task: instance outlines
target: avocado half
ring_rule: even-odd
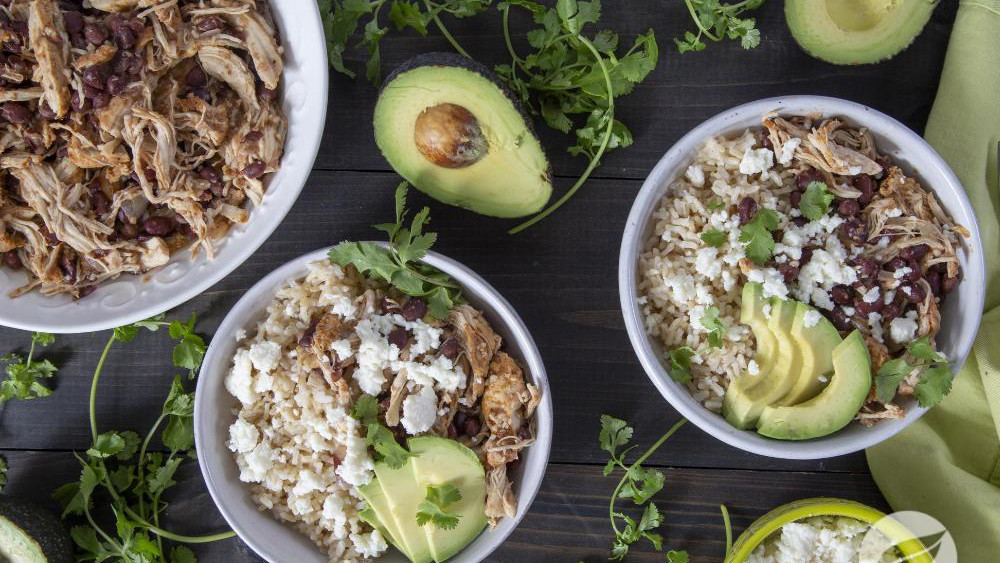
[[[878,62],[892,57],[907,48],[921,32],[938,4],[938,0],[786,0],[785,5],[786,21],[796,41],[808,53],[816,58],[836,64],[862,64]]]
[[[0,494],[0,561],[16,563],[70,563],[74,562],[72,543],[64,525],[55,515],[34,504]]]
[[[526,115],[515,97],[486,66],[453,53],[428,53],[413,58],[396,69],[388,78],[380,93],[374,115],[375,140],[381,152],[396,171],[418,189],[440,201],[490,216],[509,218],[530,215],[542,209],[552,194],[550,165]]]

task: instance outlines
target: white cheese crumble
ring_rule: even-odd
[[[260,434],[257,428],[252,424],[247,422],[241,418],[237,418],[235,422],[230,426],[229,431],[230,438],[228,446],[231,451],[242,453],[252,451],[257,445]]]
[[[863,296],[863,301],[866,303],[876,303],[879,299],[879,287],[875,286],[868,290]]]
[[[903,267],[898,269],[893,273],[893,277],[897,280],[901,279],[912,272],[912,269],[909,267]]]
[[[418,393],[407,396],[403,403],[403,415],[400,420],[407,432],[412,435],[424,432],[430,429],[437,417],[437,397],[433,389],[425,386]]]
[[[704,171],[700,165],[690,165],[685,172],[685,176],[691,183],[691,184],[697,187],[701,187],[704,185],[705,179]]]
[[[897,317],[890,322],[889,331],[891,339],[898,344],[905,344],[911,341],[914,337],[918,328],[917,317],[916,311],[911,311],[904,317]]]
[[[882,323],[882,317],[880,313],[876,312],[871,312],[868,316],[868,321],[871,337],[880,343],[884,343],[884,333]]]
[[[252,363],[248,350],[240,348],[236,353],[233,360],[234,364],[225,380],[226,389],[244,405],[248,405],[254,402],[256,398],[256,394],[253,389]]]
[[[281,347],[277,342],[271,341],[263,341],[252,344],[249,350],[249,356],[254,368],[260,372],[267,374],[271,372],[277,364],[280,356]]]
[[[816,326],[820,321],[822,317],[821,313],[818,310],[811,309],[805,313],[803,317],[803,325],[808,328]]]
[[[770,150],[765,148],[757,149],[747,148],[739,165],[739,172],[747,175],[760,174],[766,172],[773,166],[774,160],[774,153]]]
[[[763,294],[764,298],[777,297],[781,299],[786,299],[789,293],[788,289],[784,282],[784,277],[779,271],[773,268],[754,268],[748,274],[748,281],[762,284]]]

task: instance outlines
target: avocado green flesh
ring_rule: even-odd
[[[793,386],[801,370],[801,354],[794,344],[789,333],[796,309],[796,302],[774,299],[771,304],[771,315],[768,321],[768,327],[774,335],[777,345],[773,367],[766,374],[762,372],[756,377],[757,381],[749,386],[731,384],[727,390],[724,398],[723,413],[727,420],[737,428],[746,429],[753,427],[764,407],[784,397]]]
[[[386,503],[385,509],[389,516],[383,521],[387,529],[392,529],[399,534],[393,536],[401,545],[396,546],[414,563],[428,563],[433,560],[426,537],[422,530],[416,523],[417,506],[426,498],[426,488],[416,481],[412,470],[412,458],[399,469],[392,469],[382,461],[375,464],[376,483],[381,487]]]
[[[839,333],[829,320],[822,316],[813,326],[806,326],[805,319],[807,314],[816,310],[803,303],[797,303],[795,315],[790,332],[793,342],[802,357],[800,374],[789,392],[776,404],[781,405],[795,405],[813,398],[821,392],[825,384],[820,378],[833,371],[832,352],[841,343],[842,339]]]
[[[786,21],[795,39],[806,52],[815,57],[836,64],[861,64],[877,62],[891,57],[908,47],[924,28],[937,4],[937,0],[786,0],[785,5]]]
[[[462,493],[462,499],[448,506],[447,511],[459,515],[458,524],[453,530],[445,530],[430,524],[423,526],[434,561],[440,563],[456,555],[477,537],[488,523],[485,513],[486,481],[484,469],[476,454],[463,445],[455,441],[434,437],[418,437],[409,439],[408,446],[414,455],[413,462],[414,475],[419,483],[438,486],[448,484],[457,488]]]
[[[757,347],[755,360],[760,368],[755,376],[745,372],[731,384],[724,397],[722,411],[725,418],[736,427],[746,428],[742,413],[746,410],[741,401],[737,402],[737,397],[742,397],[745,391],[769,375],[773,369],[777,347],[777,340],[768,325],[768,319],[764,312],[765,306],[770,308],[770,300],[764,299],[762,284],[748,283],[743,286],[741,305],[741,323],[749,325],[754,334]]]
[[[854,331],[832,351],[834,374],[829,384],[819,395],[809,401],[793,406],[765,407],[759,417],[758,432],[767,437],[788,440],[800,440],[821,437],[834,433],[849,424],[863,405],[871,386],[871,365],[867,347],[859,331]]]
[[[4,518],[0,518],[0,561],[12,563],[47,563],[47,559],[40,545],[29,535],[14,523]]]
[[[381,92],[375,109],[374,128],[377,145],[394,169],[417,188],[438,200],[486,215],[500,217],[519,217],[537,212],[547,203],[552,192],[548,161],[540,144],[519,110],[503,90],[482,73],[451,64],[426,64],[409,69],[394,76]],[[442,104],[453,104],[468,110],[477,120],[488,147],[486,154],[469,166],[450,168],[435,164],[421,153],[414,139],[414,124],[422,111]]]
[[[388,503],[381,485],[376,478],[358,489],[368,506],[359,513],[360,518],[379,531],[384,538],[401,552],[406,553],[406,549],[403,543],[399,540],[400,534],[390,510]]]

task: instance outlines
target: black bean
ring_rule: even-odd
[[[853,199],[842,199],[837,207],[837,213],[844,217],[852,217],[858,214],[860,210],[860,206],[857,200]]]
[[[927,244],[921,244],[917,245],[902,248],[899,252],[899,256],[907,260],[919,260],[925,256],[930,249]]]
[[[797,279],[800,271],[799,267],[786,263],[778,264],[777,269],[782,276],[786,284],[791,283]]]
[[[86,40],[91,44],[97,46],[102,44],[107,40],[109,35],[107,29],[102,25],[95,23],[89,23],[84,26],[83,34]]]
[[[863,297],[856,299],[853,304],[855,311],[864,317],[866,317],[871,313],[881,311],[884,305],[880,295],[877,300],[871,303],[866,302]]]
[[[464,431],[465,424],[468,419],[468,414],[464,411],[460,410],[456,412],[452,422],[459,428],[462,428]]]
[[[813,168],[808,168],[797,174],[795,179],[797,187],[801,190],[805,190],[811,182],[825,182],[824,176],[817,170]]]
[[[215,183],[220,182],[222,179],[221,175],[215,167],[207,164],[200,167],[197,172],[200,178],[204,179],[210,182]]]
[[[789,202],[793,208],[798,208],[801,201],[802,192],[798,191],[794,191],[789,194]]]
[[[803,267],[810,262],[813,254],[813,249],[808,247],[802,249],[801,254],[801,258],[800,256],[799,263],[800,267]]]
[[[150,235],[159,237],[163,237],[172,233],[175,228],[175,223],[171,218],[163,216],[152,216],[143,221],[143,230]]]
[[[866,175],[857,175],[859,176],[854,176],[852,182],[855,188],[859,190],[861,194],[858,199],[858,203],[862,208],[867,206],[871,201],[874,195],[875,189],[874,183],[871,177]]]
[[[260,161],[254,161],[248,165],[242,170],[242,174],[247,178],[254,179],[261,177],[266,171],[266,164]]]
[[[799,227],[801,227],[805,226],[809,222],[807,218],[800,216],[796,216],[798,217],[793,217],[791,220],[793,224]]]
[[[754,136],[756,140],[756,146],[773,151],[774,148],[767,130],[763,129],[759,129],[754,132]]]
[[[138,36],[142,34],[145,28],[143,22],[138,18],[133,17],[127,20],[127,24],[130,29]]]
[[[314,316],[311,320],[309,325],[297,342],[299,346],[305,348],[311,346],[316,329],[320,320],[320,316]]]
[[[922,284],[916,283],[912,283],[900,287],[897,293],[901,292],[906,300],[912,303],[920,303],[924,301],[927,295],[926,290]]]
[[[409,299],[402,309],[402,315],[406,320],[411,322],[424,317],[427,313],[427,307],[426,302],[422,299],[414,297],[414,298]]]
[[[388,336],[388,340],[390,344],[394,345],[401,350],[406,346],[410,338],[408,331],[403,327],[396,327]]]
[[[82,14],[78,11],[66,11],[62,13],[65,29],[70,34],[78,34],[82,32],[84,27],[84,22]]]
[[[110,103],[111,98],[109,94],[102,92],[93,97],[93,105],[94,109],[102,109],[108,106]]]
[[[13,270],[20,270],[23,266],[23,264],[17,251],[18,250],[9,250],[3,254],[3,263],[9,268]]]
[[[902,309],[899,304],[895,303],[891,303],[887,305],[884,305],[881,312],[881,316],[884,322],[889,322],[894,319],[900,316]]]
[[[907,260],[905,268],[909,268],[910,270],[900,275],[899,279],[904,282],[915,282],[924,276],[922,270],[919,264],[913,260]]]
[[[43,101],[39,103],[37,112],[40,117],[46,121],[52,121],[56,119],[56,115],[54,111],[50,108],[46,102]]]
[[[940,273],[932,270],[926,273],[925,278],[927,281],[933,295],[939,298],[942,294],[942,279]]]
[[[465,433],[467,436],[474,437],[478,435],[481,429],[481,423],[478,417],[472,417],[470,416],[466,422],[465,427]]]
[[[379,304],[379,308],[382,314],[402,314],[402,308],[397,302],[387,298],[383,297]]]
[[[85,97],[81,97],[78,92],[74,92],[70,99],[70,104],[74,111],[81,112],[88,112],[92,107],[91,100]]]
[[[849,286],[841,284],[833,287],[830,294],[831,299],[836,303],[840,305],[846,305],[850,303],[852,290]]]
[[[201,99],[207,103],[212,103],[212,98],[211,94],[208,89],[204,88],[196,88],[191,91],[195,96]]]
[[[746,195],[739,203],[737,207],[741,225],[746,223],[752,220],[758,209],[758,203],[752,198]]]
[[[112,96],[118,96],[125,92],[127,84],[127,81],[122,77],[118,75],[111,75],[106,82],[106,92]]]
[[[858,244],[862,244],[867,240],[868,229],[866,224],[856,219],[848,219],[838,227],[838,237],[844,242],[849,242]]]
[[[24,124],[30,122],[32,115],[32,113],[27,106],[19,102],[5,102],[0,113],[7,121],[14,124]]]
[[[124,25],[122,25],[113,30],[114,43],[121,49],[125,50],[130,49],[136,44],[136,34],[132,29]]]
[[[449,338],[441,345],[440,350],[441,355],[450,360],[454,360],[459,355],[459,341],[455,338]]]
[[[100,90],[106,89],[106,83],[110,74],[110,66],[105,63],[88,66],[82,70],[82,77],[84,84],[93,88]]]
[[[188,72],[185,78],[186,85],[193,88],[204,86],[207,82],[207,76],[200,66],[194,64]]]
[[[139,230],[136,224],[123,220],[118,222],[118,231],[123,239],[130,240],[136,238],[139,234]]]
[[[447,437],[453,439],[458,436],[458,432],[456,424],[453,422],[448,426],[447,433]]]
[[[850,329],[851,325],[850,319],[847,316],[843,309],[839,306],[836,306],[828,315],[830,320],[838,330],[843,331]]]
[[[224,23],[221,18],[214,16],[207,16],[199,20],[194,24],[197,30],[203,33],[221,29],[224,27]]]
[[[243,137],[242,142],[247,144],[254,143],[260,141],[263,137],[263,132],[254,130],[249,132]]]

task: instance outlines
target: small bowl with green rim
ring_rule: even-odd
[[[724,563],[745,563],[754,550],[785,524],[816,516],[837,516],[851,518],[871,525],[892,541],[902,554],[908,563],[934,563],[933,557],[927,553],[925,546],[902,524],[876,509],[854,501],[834,498],[811,498],[797,501],[776,508],[757,519],[737,538]]]

